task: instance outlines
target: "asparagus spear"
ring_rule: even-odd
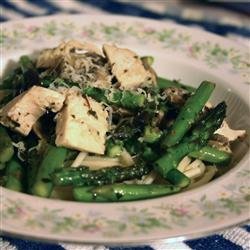
[[[186,133],[196,121],[200,112],[209,98],[215,86],[213,83],[204,80],[193,95],[189,97],[185,104],[182,108],[170,131],[167,135],[163,140],[161,145],[165,148],[170,147],[180,142],[183,137]]]
[[[10,160],[12,157],[14,153],[14,147],[13,147],[11,139],[8,134],[6,130],[3,126],[0,125],[0,163],[4,163]]]
[[[231,154],[224,151],[222,151],[210,146],[206,146],[200,149],[201,150],[191,152],[189,155],[191,157],[206,161],[213,164],[227,164],[230,162],[231,158]]]
[[[167,180],[169,180],[172,184],[181,188],[187,187],[190,184],[191,180],[184,174],[177,169],[175,168],[171,169],[167,174]]]
[[[114,185],[109,185],[97,187],[77,187],[73,189],[73,195],[76,201],[96,202],[105,202],[126,201],[138,200],[142,199],[153,198],[166,195],[175,193],[181,190],[180,188],[172,185],[142,184],[112,184]]]
[[[176,80],[170,80],[165,78],[159,77],[157,77],[157,84],[160,89],[164,89],[172,87],[179,88],[183,89],[191,93],[195,92],[195,88],[187,85],[183,84]]]
[[[146,126],[144,129],[144,132],[143,137],[142,137],[144,142],[149,143],[153,143],[158,142],[162,135],[162,131],[159,128],[150,126]]]
[[[135,166],[129,167],[115,167],[105,168],[98,170],[90,170],[86,167],[71,168],[67,168],[63,169],[58,172],[54,173],[52,178],[54,185],[59,186],[65,186],[69,185],[78,186],[88,186],[99,185],[112,184],[116,182],[138,178],[140,178],[144,175],[148,174],[152,168],[145,163],[143,160],[137,162]]]
[[[192,142],[183,142],[169,149],[166,154],[165,154],[161,157],[155,162],[155,170],[164,178],[168,179],[168,172],[172,169],[176,168],[183,157],[192,152],[199,149],[200,145],[196,143]]]
[[[209,111],[208,112],[197,124],[192,130],[190,136],[186,136],[186,138],[184,138],[184,141],[194,141],[199,142],[203,145],[206,145],[208,140],[221,125],[226,115],[226,104],[224,101],[220,103],[215,107]]]
[[[212,109],[201,119],[197,125],[191,132],[191,134],[186,136],[181,143],[168,149],[167,153],[157,160],[154,165],[155,170],[163,177],[171,181],[171,179],[168,179],[168,174],[170,170],[176,168],[182,158],[192,152],[196,151],[205,146],[209,139],[213,134],[220,126],[225,117],[226,109],[226,105],[224,101]]]
[[[38,196],[45,197],[49,197],[52,191],[53,187],[53,185],[51,181],[50,182],[51,175],[54,171],[63,167],[64,160],[66,159],[67,153],[67,149],[50,145],[49,145],[47,149],[39,166],[38,171],[36,175],[34,184],[31,188],[31,193]]]
[[[83,93],[91,97],[99,102],[104,102],[111,105],[115,105],[115,106],[133,110],[144,106],[146,98],[143,94],[140,94],[134,91],[124,90],[113,89],[111,90],[88,86],[83,89]]]
[[[23,171],[22,167],[18,161],[14,159],[13,159],[7,163],[6,166],[6,178],[5,187],[12,190],[17,191],[23,191]]]

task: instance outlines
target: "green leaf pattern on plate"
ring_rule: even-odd
[[[172,28],[159,30],[144,24],[138,21],[133,25],[123,22],[116,22],[110,25],[99,22],[94,22],[83,25],[68,21],[60,22],[56,20],[52,20],[39,25],[28,25],[20,24],[15,26],[11,30],[4,28],[0,36],[0,46],[7,50],[13,50],[25,47],[25,42],[30,42],[30,40],[37,42],[43,42],[48,39],[59,38],[60,40],[75,39],[85,39],[99,43],[103,41],[124,44],[125,41],[136,40],[137,43],[145,45],[150,44],[154,44],[161,47],[162,49],[185,52],[186,56],[196,60],[200,60],[207,64],[211,68],[217,68],[227,64],[231,73],[241,73],[241,75],[247,79],[250,67],[249,60],[250,54],[242,54],[233,48],[223,48],[219,44],[208,41],[200,42],[192,40],[192,34],[180,32]]]
[[[34,209],[20,200],[4,199],[1,213],[6,221],[11,220],[19,220],[21,225],[29,226],[33,231],[37,228],[47,228],[51,233],[68,232],[72,233],[76,231],[82,231],[87,234],[99,234],[110,237],[116,237],[124,233],[131,232],[136,235],[148,234],[161,229],[170,230],[187,226],[198,216],[212,220],[216,222],[223,220],[230,214],[234,214],[238,215],[249,209],[248,205],[250,194],[250,187],[247,183],[247,178],[245,174],[245,169],[236,174],[242,178],[242,186],[229,185],[225,187],[225,192],[221,193],[212,200],[207,198],[206,194],[201,195],[199,199],[194,200],[190,198],[190,202],[185,202],[185,208],[183,204],[169,204],[163,201],[160,206],[145,208],[135,208],[132,202],[130,206],[122,206],[118,208],[119,218],[107,218],[99,211],[89,211],[88,214],[79,214],[65,215],[63,208],[57,209],[46,207]]]

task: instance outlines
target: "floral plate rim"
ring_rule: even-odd
[[[229,180],[241,178],[243,182],[250,173],[247,167],[248,154],[241,160],[241,164],[222,177],[200,188],[172,196],[150,200],[125,203],[107,204],[84,204],[44,199],[18,193],[1,188],[0,198],[3,205],[0,209],[4,225],[3,232],[18,235],[26,236],[21,231],[23,229],[34,229],[27,236],[49,240],[59,240],[86,243],[133,243],[166,238],[170,241],[175,240],[183,240],[195,236],[203,235],[218,229],[218,222],[227,227],[233,224],[225,221],[232,217],[235,224],[241,223],[248,219],[246,206],[250,198],[247,187],[243,185],[235,187],[225,186]],[[203,66],[215,71],[217,65],[220,71],[227,73],[239,81],[242,88],[246,89],[248,85],[244,84],[244,80],[240,76],[246,74],[247,66],[244,60],[244,48],[213,34],[168,22],[162,22],[149,19],[122,16],[104,15],[102,20],[96,22],[96,15],[69,15],[63,16],[57,16],[34,18],[23,21],[6,23],[2,27],[8,27],[8,31],[4,30],[0,42],[9,54],[21,51],[22,47],[35,41],[44,41],[43,35],[51,43],[54,39],[61,40],[68,36],[81,35],[90,38],[94,41],[102,40],[114,42],[128,38],[135,42],[143,42],[150,39],[150,46],[154,45],[159,51],[165,50],[177,55],[192,56],[193,63],[201,62]],[[204,229],[198,230],[190,226],[197,214],[204,225]],[[216,41],[215,44],[203,41],[199,44],[194,38],[197,33]],[[210,189],[220,186],[221,195],[213,198]],[[180,201],[182,197],[189,207],[185,209]],[[16,33],[12,26],[16,25],[23,33]],[[113,206],[114,216],[111,220],[109,208]],[[187,201],[187,194],[194,196],[193,201]],[[77,22],[82,17],[86,18],[80,26]],[[126,26],[136,23],[134,29]],[[197,195],[205,191],[210,195]],[[42,207],[36,208],[36,202],[40,203]],[[222,48],[221,44],[227,44],[227,49]],[[156,24],[160,25],[155,29],[151,28]],[[82,239],[83,235],[88,237],[88,240]],[[15,225],[17,219],[19,219],[19,225]],[[72,27],[77,28],[72,33]],[[101,213],[98,208],[104,209]],[[190,43],[195,46],[190,48]],[[95,32],[91,33],[93,27]],[[124,38],[125,31],[128,32]]]

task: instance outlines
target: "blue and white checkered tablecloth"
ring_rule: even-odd
[[[212,1],[164,0],[136,0],[132,1],[120,0],[0,0],[0,12],[1,10],[0,22],[15,20],[31,17],[64,13],[71,14],[81,13],[90,14],[106,14],[110,13],[153,18],[160,20],[171,20],[178,23],[191,26],[198,26],[206,30],[229,38],[250,47],[250,2]],[[51,244],[26,240],[4,236],[0,237],[0,250],[45,250],[64,250],[140,250],[193,249],[199,250],[222,249],[232,250],[241,249],[245,249],[250,250],[250,226],[246,225],[233,228],[207,237],[194,240],[189,240],[182,243],[165,244],[161,243],[155,243],[150,245],[129,247],[116,247],[98,246],[67,244]]]

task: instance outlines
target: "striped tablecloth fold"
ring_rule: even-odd
[[[0,238],[0,249],[3,250],[63,250],[169,250],[206,250],[210,249],[223,250],[239,250],[243,249],[246,250],[250,250],[250,225],[245,225],[247,226],[237,227],[224,231],[219,234],[213,235],[206,237],[198,239],[193,240],[189,240],[184,242],[171,243],[165,244],[161,242],[147,245],[143,246],[135,246],[121,247],[117,246],[113,247],[72,244],[65,243],[51,244],[20,239],[9,237],[4,236]]]

